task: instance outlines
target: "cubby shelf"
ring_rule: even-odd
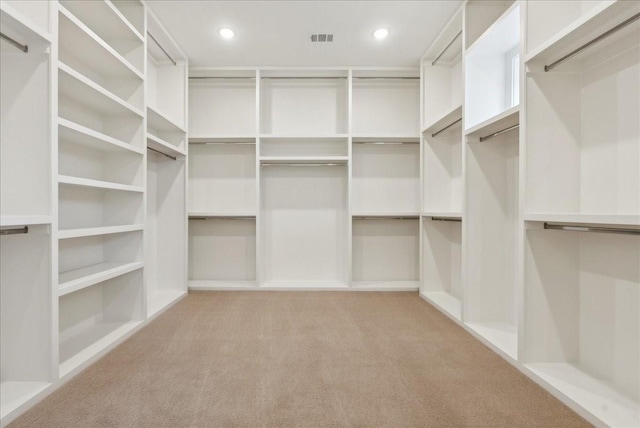
[[[500,322],[471,322],[466,324],[468,328],[480,338],[484,340],[498,351],[506,356],[514,362],[517,361],[518,349],[518,336],[516,327],[511,324]]]
[[[460,323],[462,315],[462,303],[460,299],[445,291],[424,291],[420,293],[421,297],[429,302],[448,316]]]
[[[144,151],[143,149],[124,142],[79,124],[63,118],[58,118],[58,135],[60,140],[64,140],[96,150],[108,152],[128,151],[142,155]]]
[[[159,137],[147,132],[147,147],[154,149],[168,155],[173,156],[186,156],[185,150],[180,149],[170,143]]]
[[[102,354],[116,346],[127,337],[133,334],[138,328],[142,326],[142,321],[129,321],[127,322],[104,322],[96,324],[92,328],[85,329],[74,335],[60,342],[61,356],[61,361],[59,367],[60,378],[63,378],[78,369],[80,369]]]
[[[144,225],[140,224],[135,224],[133,225],[111,226],[78,229],[60,230],[58,234],[58,239],[70,239],[83,237],[104,235],[140,231],[144,229]]]
[[[572,22],[532,51],[524,59],[525,63],[536,71],[544,71],[544,65],[548,65],[579,46],[595,38],[605,31],[619,24],[631,16],[640,12],[640,3],[633,1],[603,1]]]
[[[140,81],[144,81],[144,75],[134,67],[130,63],[90,29],[62,5],[58,5],[58,9],[60,13],[59,28],[61,46],[65,49],[77,51],[81,51],[87,62],[91,63],[92,67],[107,75],[114,77],[137,77]]]
[[[186,133],[185,129],[179,125],[167,116],[155,108],[147,105],[147,113],[148,127],[154,129],[160,130],[165,132],[178,133]]]
[[[102,181],[69,176],[59,175],[58,178],[58,184],[67,185],[80,186],[101,189],[116,190],[142,193],[145,189],[141,186],[134,186]]]
[[[519,124],[519,118],[520,106],[515,106],[470,128],[465,131],[465,137],[472,139],[476,139],[487,136],[494,133]]]
[[[611,387],[609,383],[589,374],[576,365],[567,363],[534,363],[523,366],[537,379],[548,386],[551,391],[562,400],[569,403],[573,402],[584,409],[586,409],[602,422],[611,427],[635,427],[640,426],[640,407],[638,403]],[[573,405],[574,409],[579,411],[583,410]]]
[[[59,61],[58,65],[59,71],[59,86],[60,94],[65,97],[73,100],[80,104],[88,106],[106,115],[120,115],[133,114],[141,118],[145,115],[143,112],[121,99],[72,68]]]
[[[449,129],[455,128],[451,124],[456,124],[455,127],[457,126],[456,122],[462,119],[462,115],[463,107],[461,103],[439,118],[432,123],[428,125],[423,129],[422,133],[430,137],[434,134],[439,132],[446,128]]]
[[[58,296],[62,296],[99,283],[142,268],[143,262],[106,262],[66,272],[60,273],[58,284]]]
[[[19,381],[2,381],[0,384],[0,410],[1,408],[0,418],[4,418],[13,411],[26,404],[37,396],[51,386],[51,383],[45,382]]]

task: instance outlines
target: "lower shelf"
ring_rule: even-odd
[[[461,321],[462,313],[462,304],[460,300],[454,296],[446,292],[422,292],[421,296],[441,311],[452,318],[457,321]]]
[[[518,336],[516,328],[512,325],[502,322],[476,322],[472,323],[466,323],[467,327],[481,338],[485,340],[495,347],[499,351],[515,361],[517,360],[518,348]]]
[[[117,344],[135,329],[141,325],[143,321],[132,321],[128,322],[112,322],[100,323],[60,341],[60,361],[59,374],[61,378],[67,375],[103,352],[109,349]]]
[[[353,281],[351,284],[351,288],[359,290],[378,291],[417,291],[419,288],[419,281]]]
[[[640,407],[638,403],[617,391],[608,384],[588,374],[578,366],[565,363],[537,363],[524,365],[530,372],[563,396],[579,405],[608,426],[631,427],[640,426]]]
[[[240,280],[236,281],[232,280],[188,280],[188,288],[191,290],[200,290],[204,291],[209,290],[238,290],[257,289],[258,285],[256,281],[246,280],[248,281]]]
[[[81,289],[133,271],[143,267],[143,262],[132,262],[130,263],[123,262],[119,263],[101,263],[59,274],[59,297]]]
[[[187,291],[180,290],[178,291],[156,291],[152,293],[148,296],[147,305],[147,312],[148,318],[150,318],[157,314],[185,295]]]
[[[3,381],[0,385],[0,418],[4,419],[8,415],[20,407],[28,402],[52,384],[44,382]]]

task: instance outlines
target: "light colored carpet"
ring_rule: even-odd
[[[37,427],[331,427],[581,427],[590,425],[413,293],[323,292],[195,292],[15,421],[10,428]]]

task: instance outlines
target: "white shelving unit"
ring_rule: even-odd
[[[55,317],[51,310],[57,300],[54,294],[53,238],[55,183],[53,176],[57,173],[54,165],[56,141],[52,118],[55,106],[54,84],[56,43],[51,34],[52,11],[47,2],[2,2],[0,4],[0,27],[3,35],[13,39],[18,45],[11,44],[3,38],[0,44],[0,325],[0,422],[3,426],[39,399],[56,379],[54,333]]]
[[[187,280],[188,219],[187,210],[187,155],[188,61],[186,56],[153,14],[147,11],[147,62],[146,66],[147,120],[146,196],[145,225],[145,260],[144,279],[146,294],[146,318],[153,318],[187,293]]]
[[[57,4],[59,53],[58,64],[58,190],[57,275],[59,358],[58,377],[63,379],[74,374],[117,344],[144,321],[143,265],[144,193],[144,135],[145,111],[144,88],[144,40],[141,34],[110,1],[88,2],[63,1]],[[143,3],[130,2],[129,7],[144,10]]]

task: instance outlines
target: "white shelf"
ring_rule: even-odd
[[[26,381],[22,382],[10,381],[3,381],[0,384],[0,418],[4,419],[8,415],[33,399],[46,389],[51,386],[51,383],[43,382],[30,382]]]
[[[474,322],[470,323],[466,323],[466,325],[471,331],[476,333],[481,339],[483,339],[498,350],[498,351],[514,361],[517,361],[518,347],[518,335],[515,327],[509,324],[501,322]]]
[[[462,118],[462,106],[463,105],[459,104],[441,117],[436,120],[428,126],[421,132],[430,138],[436,138],[430,135],[438,132],[444,128],[450,125],[458,120]],[[450,128],[448,128],[446,132],[452,129],[457,129],[460,125],[456,124]]]
[[[528,370],[545,384],[551,387],[551,391],[565,402],[569,400],[593,415],[590,419],[596,418],[607,426],[618,427],[635,427],[640,426],[640,405],[614,389],[607,383],[588,374],[576,365],[564,363],[536,363],[524,365]],[[570,406],[584,416],[589,416],[581,409],[574,406]]]
[[[144,187],[138,186],[127,185],[103,181],[60,175],[58,175],[58,184],[88,187],[99,189],[115,190],[144,193]]]
[[[179,156],[186,156],[186,152],[180,149],[159,137],[156,136],[151,133],[147,132],[147,147],[157,150],[165,154],[178,157]]]
[[[59,74],[59,90],[61,95],[65,97],[73,100],[80,104],[85,105],[101,113],[108,115],[114,115],[133,114],[141,118],[144,116],[143,112],[132,105],[124,101],[112,93],[62,62],[58,62]]]
[[[529,66],[534,65],[537,71],[543,71],[544,65],[548,65],[583,44],[591,40],[630,17],[634,14],[640,12],[640,3],[633,1],[613,1],[611,2],[603,2],[586,13],[564,28],[526,56],[523,61]],[[594,51],[599,50],[595,46]]]
[[[53,216],[43,215],[34,215],[30,216],[4,216],[0,217],[0,227],[19,226],[42,225],[48,225],[52,223]]]
[[[462,313],[462,304],[460,300],[454,296],[446,292],[421,292],[420,295],[426,300],[442,312],[457,321],[461,321]]]
[[[138,147],[136,147],[104,134],[71,121],[63,118],[58,118],[58,132],[59,140],[66,140],[74,143],[83,145],[87,147],[105,152],[114,152],[124,150],[143,155],[144,150]]]
[[[264,156],[259,158],[260,163],[278,163],[282,164],[299,163],[317,164],[328,163],[334,163],[345,164],[349,161],[347,156],[331,156],[327,157],[313,156],[283,157],[270,157]]]
[[[245,290],[258,289],[258,285],[257,281],[224,280],[188,280],[188,286],[190,290],[199,290],[203,291],[214,290]]]
[[[218,135],[196,135],[190,134],[189,139],[189,143],[198,144],[209,143],[207,142],[216,143],[256,143],[256,134],[240,134]]]
[[[640,216],[631,214],[627,215],[619,215],[613,214],[609,215],[589,214],[560,214],[530,213],[524,215],[524,221],[547,222],[567,223],[588,224],[615,225],[623,225],[640,226]]]
[[[417,291],[420,285],[420,281],[395,281],[391,280],[387,281],[383,280],[377,281],[365,281],[352,281],[351,288],[364,291]]]
[[[260,139],[285,140],[329,140],[344,139],[348,138],[348,134],[297,134],[293,135],[283,134],[259,134]]]
[[[113,4],[110,0],[94,1],[90,2],[70,0],[62,0],[61,4],[95,32],[100,34],[103,39],[109,40],[145,42],[143,36],[136,30]]]
[[[377,218],[384,219],[398,217],[408,217],[412,218],[419,219],[421,213],[415,212],[352,212],[352,216],[355,220],[359,219],[356,217]]]
[[[414,134],[354,134],[352,137],[352,141],[355,143],[374,143],[379,142],[398,143],[402,142],[419,143],[420,137],[418,133]]]
[[[226,218],[244,218],[251,217],[255,218],[257,213],[253,212],[248,212],[244,213],[232,212],[228,213],[220,212],[189,212],[189,218],[198,217],[217,218],[215,217]]]
[[[519,106],[515,106],[497,115],[492,117],[465,131],[465,136],[468,138],[480,138],[502,130],[514,125],[519,124]]]
[[[89,363],[95,358],[116,345],[123,340],[129,335],[133,333],[136,328],[142,326],[142,321],[132,321],[128,322],[118,322],[100,323],[71,337],[66,340],[61,341],[60,345],[61,353],[61,362],[59,368],[60,378],[63,378],[67,375]]]
[[[58,7],[60,14],[59,26],[60,40],[60,45],[65,48],[77,52],[81,52],[82,58],[95,69],[100,71],[100,73],[113,77],[135,77],[141,81],[144,80],[144,75],[134,67],[130,63],[63,6],[59,4]]]
[[[184,290],[177,290],[160,291],[156,290],[147,297],[147,317],[150,318],[156,316],[188,293]]]
[[[52,34],[41,31],[39,27],[29,19],[9,5],[3,1],[0,1],[0,27],[2,27],[2,31],[11,37],[17,38],[20,43],[28,45],[35,43],[44,43],[49,44],[52,40]]]
[[[62,296],[119,276],[134,271],[143,267],[143,262],[114,262],[110,263],[102,263],[62,273],[59,276],[58,296]]]
[[[458,211],[444,211],[440,212],[434,211],[430,211],[421,213],[422,218],[423,217],[434,217],[443,218],[458,219],[462,219],[462,213]]]
[[[185,129],[167,117],[167,116],[151,106],[147,106],[147,112],[148,128],[156,129],[161,131],[175,133],[186,133]]]
[[[346,283],[328,280],[327,281],[319,280],[318,281],[312,280],[293,280],[289,281],[283,280],[282,281],[276,280],[272,280],[260,284],[260,289],[283,290],[307,290],[311,291],[315,290],[336,289],[341,289],[348,290],[349,288]]]
[[[144,229],[144,225],[140,224],[135,225],[112,226],[104,227],[99,227],[79,229],[60,230],[58,234],[58,239],[68,239],[92,236],[96,236],[120,233],[125,233],[130,232],[141,231]]]
[[[470,45],[466,48],[465,55],[468,55],[478,48],[478,46],[481,46],[486,43],[486,39],[488,39],[498,31],[502,30],[506,20],[508,20],[513,10],[519,6],[519,3],[516,1],[497,18],[476,40]]]

